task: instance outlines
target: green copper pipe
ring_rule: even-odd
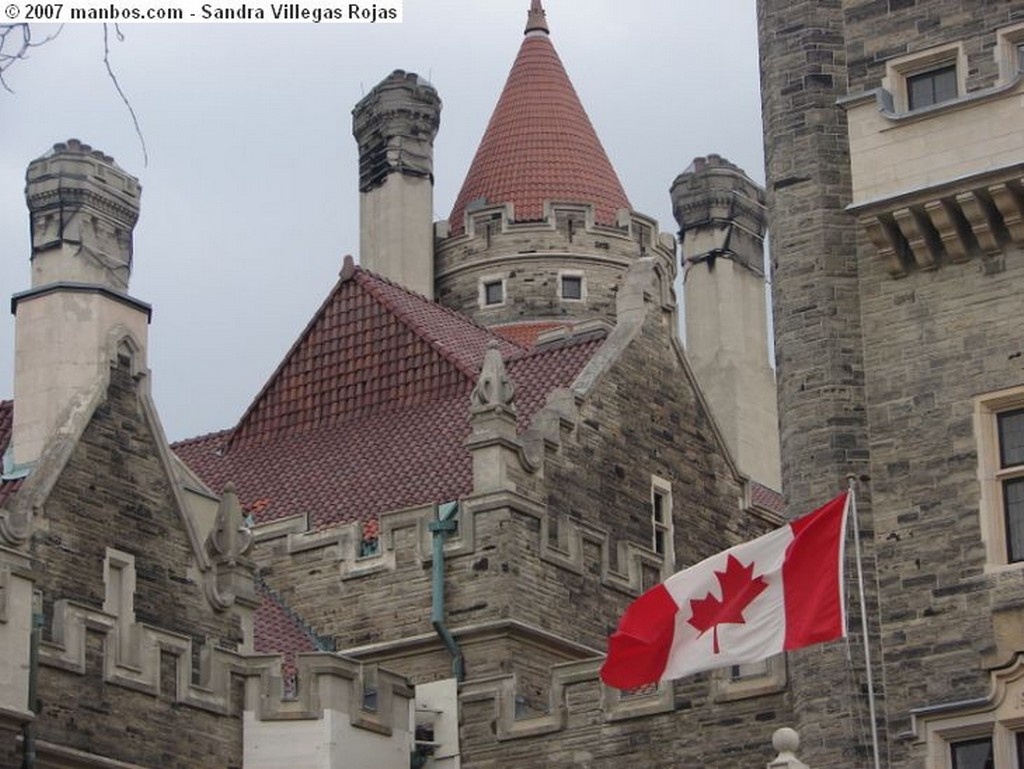
[[[454,517],[458,509],[457,503],[447,503],[438,507],[438,519],[429,522],[428,527],[432,534],[433,555],[432,572],[432,603],[431,622],[439,637],[452,656],[452,670],[458,682],[464,679],[464,660],[461,650],[445,623],[444,586],[444,543],[448,533],[457,530],[457,522]]]

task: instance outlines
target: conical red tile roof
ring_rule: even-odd
[[[548,200],[594,203],[597,223],[614,224],[617,209],[632,207],[549,38],[539,2],[535,0],[530,10],[527,33],[449,218],[452,233],[464,232],[464,215],[468,206],[483,198],[488,204],[513,203],[516,221],[538,220],[543,217],[543,201]]]

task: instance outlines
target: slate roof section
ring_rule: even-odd
[[[177,443],[173,449],[213,489],[231,481],[258,523],[305,514],[314,530],[346,522],[375,520],[385,511],[460,498],[471,491],[471,459],[463,444],[469,433],[469,399],[488,341],[497,340],[515,387],[520,430],[525,428],[552,389],[569,386],[603,340],[603,334],[569,338],[529,350],[506,340],[465,318],[362,269],[350,267],[236,428]]]
[[[10,444],[13,430],[13,401],[0,401],[0,459],[4,456]],[[19,488],[21,481],[0,481],[0,505],[4,504]]]
[[[468,206],[482,199],[488,204],[513,203],[516,221],[540,220],[543,216],[543,202],[547,200],[594,203],[596,223],[613,226],[618,208],[632,209],[628,199],[546,31],[529,27],[449,218],[452,234],[464,232],[464,215]]]

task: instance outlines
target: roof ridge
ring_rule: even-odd
[[[521,345],[501,337],[475,320],[408,288],[364,268],[357,266],[354,275],[361,285],[383,304],[411,331],[426,342],[445,359],[471,380],[475,381],[479,371],[471,367],[451,352],[437,337],[421,324],[417,323],[408,310],[399,306],[376,286],[372,285],[373,280],[385,284],[423,302],[451,319],[481,332],[497,342],[522,350],[526,348]]]
[[[189,446],[212,439],[216,437],[227,435],[233,431],[234,427],[230,427],[205,433],[176,441],[170,443],[171,450],[181,447]]]
[[[269,391],[272,385],[313,327],[320,320],[327,308],[346,281],[346,277],[339,277],[325,298],[290,346],[276,367],[250,402],[246,409],[233,427],[229,429],[231,434],[227,439],[224,448],[229,450],[234,442],[235,434]]]

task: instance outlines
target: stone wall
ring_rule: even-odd
[[[1024,382],[1020,345],[1024,264],[1019,248],[1009,246],[998,259],[972,258],[893,276],[845,207],[851,202],[846,120],[835,99],[886,85],[886,61],[943,44],[961,42],[967,92],[994,85],[999,74],[995,29],[1024,20],[1024,2],[1003,2],[779,2],[759,0],[762,77],[784,467],[784,490],[795,513],[826,493],[844,472],[867,473],[871,480],[862,486],[860,513],[868,559],[869,614],[877,674],[883,763],[898,767],[923,767],[925,747],[912,732],[911,710],[984,697],[991,680],[985,668],[1004,663],[1013,651],[1023,651],[1019,631],[1024,611],[1021,569],[998,570],[988,566],[979,505],[979,459],[974,420],[976,397]],[[803,653],[792,656],[794,695],[804,746],[800,756],[812,766],[841,765],[869,750],[864,708],[859,709],[860,728],[843,733],[834,714],[850,707],[835,693],[863,691],[863,664]],[[933,152],[956,152],[956,147],[934,146]],[[820,677],[834,693],[814,684]],[[1009,640],[1004,628],[1018,628]]]
[[[658,256],[666,270],[674,271],[674,242],[658,234],[656,221],[623,211],[618,228],[594,225],[592,205],[554,205],[545,221],[510,224],[510,214],[504,206],[484,208],[472,213],[466,233],[449,238],[441,225],[435,253],[436,300],[488,326],[530,320],[576,321],[598,318],[613,322],[615,317],[615,296],[626,268],[644,254]],[[480,306],[480,281],[505,280],[505,302],[494,306]],[[559,271],[585,277],[583,300],[562,300]]]
[[[223,712],[182,705],[176,656],[161,653],[159,693],[112,683],[110,677],[118,642],[105,643],[101,625],[86,623],[84,670],[65,662],[53,642],[76,627],[58,628],[53,622],[66,605],[117,616],[108,599],[104,567],[108,547],[135,558],[134,619],[192,644],[195,659],[180,662],[193,671],[185,680],[199,682],[200,648],[216,645],[235,650],[243,641],[239,619],[231,612],[215,612],[208,602],[190,543],[156,447],[157,439],[145,419],[130,362],[124,357],[112,372],[106,399],[97,410],[49,496],[31,542],[32,555],[37,560],[36,589],[41,590],[47,615],[38,690],[43,709],[37,720],[37,737],[40,741],[140,765],[187,768],[241,766],[241,700]],[[126,634],[122,638],[123,650],[132,646]],[[68,658],[76,657],[75,649],[67,649]],[[118,661],[131,666],[131,658]]]
[[[476,493],[461,502],[458,531],[448,543],[445,559],[445,618],[465,657],[461,751],[466,766],[525,766],[543,754],[546,766],[574,766],[590,751],[608,767],[631,751],[653,766],[686,765],[712,755],[727,756],[717,767],[761,764],[771,731],[792,719],[780,679],[750,698],[731,699],[727,672],[693,677],[662,690],[652,708],[625,709],[631,716],[662,713],[656,723],[645,719],[614,727],[616,708],[600,702],[618,695],[597,685],[596,662],[628,601],[666,574],[766,531],[776,523],[768,513],[744,510],[745,484],[725,454],[720,439],[681,356],[675,329],[675,314],[664,285],[652,285],[638,295],[644,313],[624,319],[576,383],[571,407],[555,436],[545,436],[546,448],[535,473],[512,489]],[[257,549],[266,581],[320,633],[335,637],[339,652],[386,666],[416,683],[451,676],[451,660],[430,626],[430,534],[425,527],[434,510],[430,506],[382,515],[381,553],[356,560],[357,525],[307,533],[269,524]],[[651,475],[667,480],[672,490],[675,564],[667,564],[652,550]],[[568,690],[560,670],[585,660],[592,666],[589,684],[573,691],[568,720],[560,703]],[[591,697],[586,713],[577,710],[578,698]],[[734,729],[714,729],[713,723],[745,730],[739,743]]]

